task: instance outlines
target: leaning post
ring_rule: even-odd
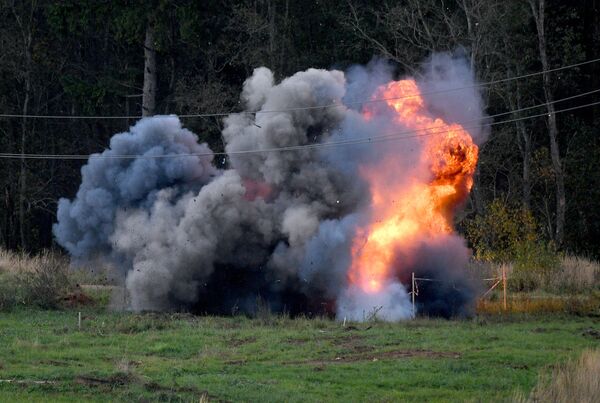
[[[412,297],[412,304],[413,318],[416,317],[415,297],[415,274],[416,273],[412,272],[412,293],[411,291]]]
[[[506,267],[504,264],[502,267],[502,271],[503,291],[503,306],[505,312],[507,309],[507,282],[506,271]]]

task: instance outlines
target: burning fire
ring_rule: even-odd
[[[392,81],[378,88],[373,98],[387,98],[386,105],[394,114],[394,122],[410,130],[417,130],[420,154],[415,162],[419,168],[409,180],[401,183],[389,179],[391,175],[385,173],[406,174],[398,171],[397,155],[388,155],[377,163],[361,166],[360,173],[369,184],[372,198],[372,215],[370,223],[357,231],[352,246],[352,260],[349,272],[349,281],[368,293],[377,293],[389,280],[402,274],[403,267],[397,256],[399,251],[403,251],[403,258],[410,259],[410,247],[422,239],[433,239],[453,232],[453,217],[455,210],[466,198],[473,184],[473,176],[476,166],[478,149],[469,133],[460,124],[449,124],[438,118],[432,118],[427,111],[415,80]],[[379,112],[373,109],[367,109],[362,112],[365,119],[370,119]]]

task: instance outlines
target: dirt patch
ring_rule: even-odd
[[[352,353],[359,353],[357,354],[371,352],[376,349],[374,347],[362,344],[358,344],[360,345],[355,345],[351,346],[350,351],[351,349]]]
[[[590,328],[582,330],[582,334],[583,336],[590,337],[596,339],[600,339],[600,330]]]
[[[285,343],[292,345],[303,345],[311,341],[310,339],[306,338],[302,338],[294,339],[290,338],[284,341],[287,342]]]
[[[72,363],[67,361],[51,360],[42,360],[44,361],[40,361],[40,364],[46,365],[50,365],[56,367],[68,367],[72,365]]]
[[[205,395],[212,400],[218,400],[215,396],[209,395],[207,391],[204,391],[192,386],[170,386],[162,385],[156,382],[145,382],[133,374],[123,373],[119,373],[106,377],[102,377],[82,375],[75,378],[75,383],[89,387],[104,388],[110,388],[121,387],[135,383],[142,384],[145,389],[154,392],[183,393],[200,393]]]
[[[192,387],[188,387],[178,386],[174,387],[161,385],[156,382],[149,382],[144,385],[145,388],[150,391],[157,392],[163,391],[164,392],[185,392],[192,393],[199,392],[198,388]],[[205,391],[201,391],[201,393],[208,393]]]
[[[412,358],[429,358],[433,359],[452,358],[460,358],[461,354],[457,352],[443,352],[428,350],[416,349],[418,350],[398,350],[379,352],[370,351],[365,353],[359,352],[350,354],[340,355],[333,358],[315,360],[293,361],[286,362],[283,364],[292,365],[304,364],[313,365],[319,367],[325,364],[346,363],[352,362],[388,360]]]
[[[361,335],[352,333],[347,335],[342,336],[330,339],[335,347],[340,348],[344,350],[348,350],[348,353],[352,354],[359,353],[363,353],[369,351],[373,351],[374,347],[365,344],[365,337]]]
[[[68,294],[62,298],[62,305],[66,307],[72,308],[82,306],[92,305],[94,302],[94,300],[81,291],[76,291]]]
[[[238,347],[243,345],[252,343],[256,342],[257,338],[253,336],[248,336],[250,337],[239,337],[241,338],[233,337],[228,340],[228,345],[231,347]]]
[[[354,333],[350,333],[350,334],[339,336],[329,338],[329,339],[333,344],[337,346],[344,347],[351,345],[354,345],[359,342],[365,339],[365,336],[358,334]]]
[[[75,377],[74,381],[78,384],[90,387],[107,387],[111,388],[113,387],[124,386],[133,383],[138,382],[137,378],[131,374],[120,373],[105,377],[101,377],[82,375]]]

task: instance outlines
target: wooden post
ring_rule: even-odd
[[[503,307],[506,312],[507,309],[507,282],[506,271],[506,267],[504,264],[502,267],[502,271],[503,291]]]
[[[412,293],[411,291],[412,297],[412,303],[413,317],[416,317],[415,297],[415,275],[413,271],[412,273]]]
[[[78,329],[81,330],[81,320],[82,320],[81,316],[81,312],[78,312]]]

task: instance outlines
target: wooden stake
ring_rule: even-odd
[[[504,264],[502,267],[502,271],[503,291],[503,307],[506,312],[507,309],[507,282],[506,271],[506,267]]]
[[[416,317],[415,297],[415,275],[413,271],[412,273],[412,293],[411,291],[412,297],[412,303],[413,317]]]
[[[82,320],[81,316],[81,312],[78,312],[78,329],[81,330],[81,320]]]

